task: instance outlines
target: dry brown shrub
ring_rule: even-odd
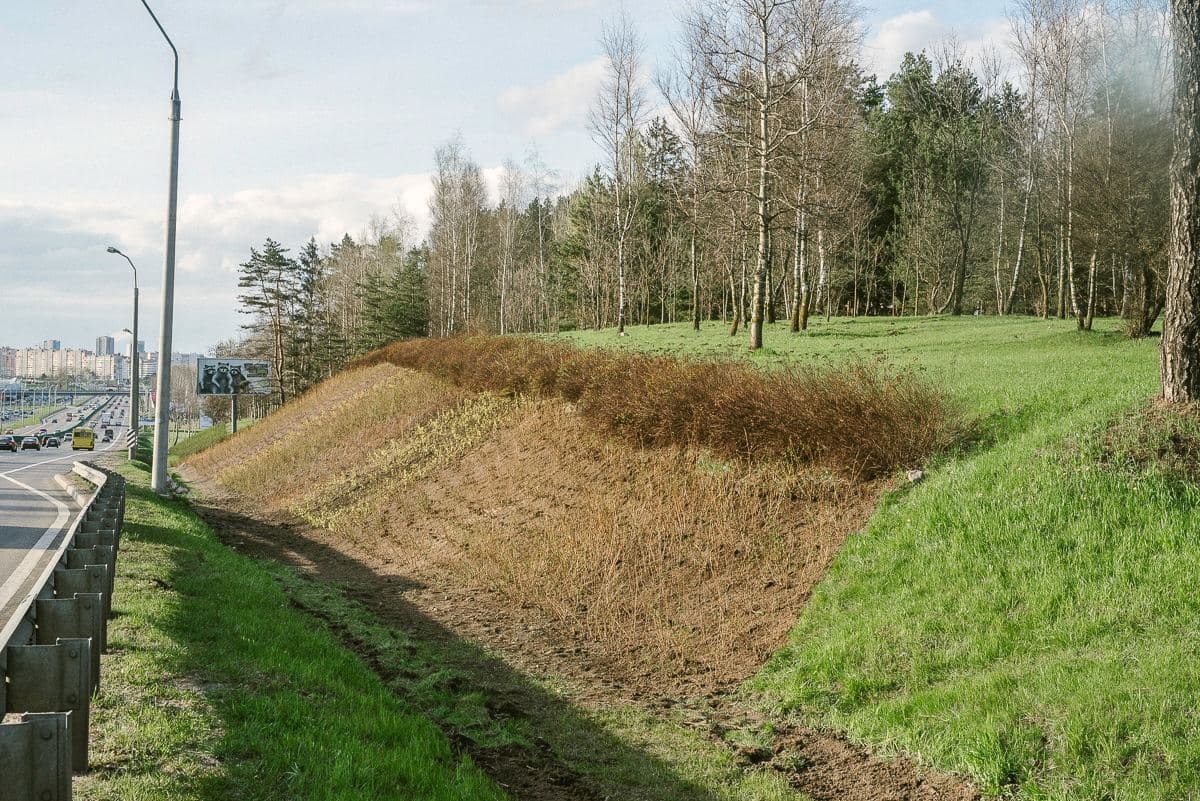
[[[645,446],[707,447],[724,457],[756,461],[785,459],[826,466],[841,473],[870,479],[903,467],[912,467],[958,440],[965,428],[961,414],[946,395],[919,377],[878,364],[854,364],[833,368],[796,367],[768,372],[737,364],[686,360],[588,350],[521,337],[470,336],[440,339],[418,339],[395,343],[362,358],[358,365],[391,364],[427,371],[468,389],[559,397],[578,404],[579,412],[608,432]]]

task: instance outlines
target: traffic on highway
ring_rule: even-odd
[[[80,405],[58,409],[34,425],[4,430],[0,437],[0,623],[8,619],[31,588],[31,584],[55,552],[75,510],[72,499],[54,477],[70,471],[75,461],[91,459],[95,453],[124,447],[127,428],[128,400],[122,397],[92,399]],[[92,432],[93,436],[84,436],[84,430]]]

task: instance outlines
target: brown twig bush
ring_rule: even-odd
[[[700,446],[724,457],[751,460],[792,459],[863,478],[874,478],[902,467],[913,467],[959,440],[965,429],[962,416],[949,397],[918,376],[874,364],[854,364],[833,368],[795,367],[768,372],[737,364],[589,350],[523,337],[465,336],[406,340],[382,348],[357,360],[355,367],[384,363],[429,372],[466,389],[562,398],[575,403],[582,415],[608,432],[646,446]]]

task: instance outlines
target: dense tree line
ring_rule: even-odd
[[[1012,10],[1016,74],[1004,75],[996,59],[968,59],[951,45],[905,57],[897,72],[881,82],[861,69],[856,9],[844,0],[700,0],[686,14],[675,58],[646,83],[639,35],[623,15],[600,32],[608,70],[587,122],[603,159],[578,186],[564,188],[536,153],[505,163],[493,188],[458,136],[435,151],[429,232],[417,243],[404,220],[372,221],[366,234],[321,247],[311,240],[294,256],[270,238],[241,266],[242,308],[250,316],[248,348],[274,361],[283,400],[360,353],[397,338],[470,332],[504,333],[723,320],[733,336],[746,328],[751,348],[762,346],[764,325],[786,320],[788,330],[804,331],[814,315],[1030,314],[1074,319],[1087,330],[1096,316],[1121,315],[1133,337],[1147,334],[1165,303],[1171,136],[1169,17],[1161,0],[1018,0]],[[646,113],[653,106],[670,112],[666,118]]]

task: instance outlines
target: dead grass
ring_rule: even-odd
[[[799,367],[767,372],[740,365],[588,350],[520,337],[469,336],[444,339],[419,339],[395,343],[360,359],[358,366],[391,364],[430,372],[463,387],[476,390],[559,397],[576,404],[582,415],[601,429],[643,446],[706,447],[722,457],[763,461],[782,459],[824,466],[843,474],[871,479],[900,468],[920,465],[928,456],[953,444],[964,432],[963,418],[944,393],[912,374],[894,371],[873,363],[831,368]]]
[[[465,396],[434,377],[387,366],[345,372],[290,403],[270,418],[269,425],[257,425],[189,459],[188,463],[205,474],[216,476],[225,486],[245,497],[254,498],[273,510],[288,508],[299,499],[361,465],[364,453],[405,436],[411,428],[461,402]]]
[[[1097,458],[1105,466],[1131,475],[1159,474],[1170,481],[1194,484],[1200,484],[1200,405],[1173,406],[1154,401],[1127,414],[1103,432],[1099,439]]]
[[[460,404],[409,430],[405,437],[363,455],[363,466],[345,475],[330,475],[290,509],[406,576],[427,583],[472,586],[500,595],[513,622],[540,625],[548,620],[565,648],[577,648],[622,681],[646,681],[659,687],[711,688],[742,680],[780,643],[845,536],[865,523],[882,487],[784,462],[756,464],[722,461],[699,449],[641,449],[599,434],[562,401],[516,401],[486,395]]]
[[[189,460],[189,465],[266,509],[296,514],[395,572],[428,585],[477,587],[481,596],[502,598],[503,614],[517,625],[548,626],[565,649],[574,649],[612,675],[659,689],[724,687],[747,676],[781,642],[845,537],[864,523],[884,486],[878,477],[900,465],[915,463],[953,436],[956,419],[940,395],[913,379],[862,367],[829,373],[762,373],[735,366],[600,354],[514,338],[472,338],[393,345],[244,432]]]

